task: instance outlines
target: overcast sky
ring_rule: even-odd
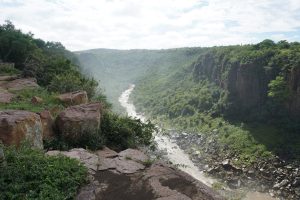
[[[300,41],[300,0],[0,0],[0,24],[7,19],[11,20],[16,26],[26,32],[30,31],[34,33],[36,37],[49,41],[59,41],[71,50],[81,50],[95,48],[104,48],[127,49],[138,48],[155,49],[194,46],[207,46],[256,43],[266,38],[276,40]]]

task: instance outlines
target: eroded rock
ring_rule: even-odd
[[[65,104],[68,105],[75,105],[84,104],[88,103],[88,97],[86,92],[84,91],[74,91],[76,92],[67,93],[59,95],[58,98],[61,101]]]
[[[43,149],[42,133],[43,129],[42,130],[42,125],[40,117],[36,114],[31,112],[26,111],[14,110],[9,110],[5,111],[0,111],[0,140],[6,145],[15,145],[19,146],[22,141],[26,140],[34,147]]]
[[[66,139],[77,140],[81,137],[87,134],[97,134],[98,131],[100,126],[100,119],[101,115],[100,112],[101,108],[101,104],[99,103],[91,103],[89,104],[83,104],[69,107],[59,114],[56,120],[56,123],[58,130],[62,136]]]
[[[15,95],[5,90],[1,90],[0,88],[0,103],[12,103],[10,102],[14,99],[13,98]]]
[[[46,140],[53,139],[54,135],[55,137],[54,126],[54,120],[50,112],[51,111],[45,110],[37,114],[41,115],[40,116],[42,124],[43,132],[43,139]]]

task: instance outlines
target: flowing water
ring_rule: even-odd
[[[154,139],[158,145],[159,150],[166,151],[168,160],[175,164],[183,171],[189,174],[198,180],[211,187],[213,183],[217,182],[217,180],[207,176],[193,163],[189,157],[189,155],[184,152],[177,144],[168,137],[161,134],[157,134]],[[138,118],[142,121],[146,121],[145,116],[136,112],[135,106],[129,102],[129,97],[133,90],[135,86],[131,85],[129,88],[122,93],[119,99],[121,106],[125,108],[127,112],[128,116],[130,116],[134,118]],[[266,194],[255,192],[248,192],[244,200],[273,200],[275,199]]]

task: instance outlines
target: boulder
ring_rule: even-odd
[[[19,146],[22,141],[26,140],[34,147],[42,149],[43,148],[42,133],[43,130],[41,121],[40,116],[34,113],[26,111],[14,110],[9,110],[5,111],[0,111],[0,140],[6,145],[14,145]]]
[[[59,114],[56,120],[56,125],[60,134],[66,139],[77,140],[81,138],[83,136],[87,134],[96,134],[99,130],[100,126],[101,108],[101,104],[99,103],[92,103],[88,104],[83,104],[69,107]]]
[[[10,103],[15,95],[5,90],[1,90],[0,88],[0,103]]]
[[[43,102],[43,99],[39,97],[35,96],[33,96],[31,100],[31,103],[35,105],[40,104]]]
[[[87,94],[85,91],[74,91],[76,92],[67,93],[59,95],[58,98],[60,101],[67,105],[75,105],[84,104],[88,103],[88,99]]]
[[[41,111],[43,112],[37,113],[40,115],[43,131],[43,140],[52,139],[54,136],[55,138],[54,125],[55,125],[54,120],[51,114],[48,110]]]

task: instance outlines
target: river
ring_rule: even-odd
[[[198,180],[210,187],[213,185],[211,184],[218,182],[217,180],[211,177],[207,176],[193,163],[189,157],[189,155],[184,152],[177,144],[168,137],[161,134],[157,134],[154,139],[157,144],[159,149],[167,153],[166,155],[167,159],[177,166],[183,171],[189,174]],[[145,121],[147,119],[141,114],[137,113],[135,107],[129,100],[130,95],[134,89],[135,85],[130,85],[129,89],[125,90],[121,95],[119,99],[121,106],[125,108],[128,116],[135,118],[139,118],[141,121]],[[244,199],[245,200],[275,200],[267,194],[256,192],[248,192]]]

